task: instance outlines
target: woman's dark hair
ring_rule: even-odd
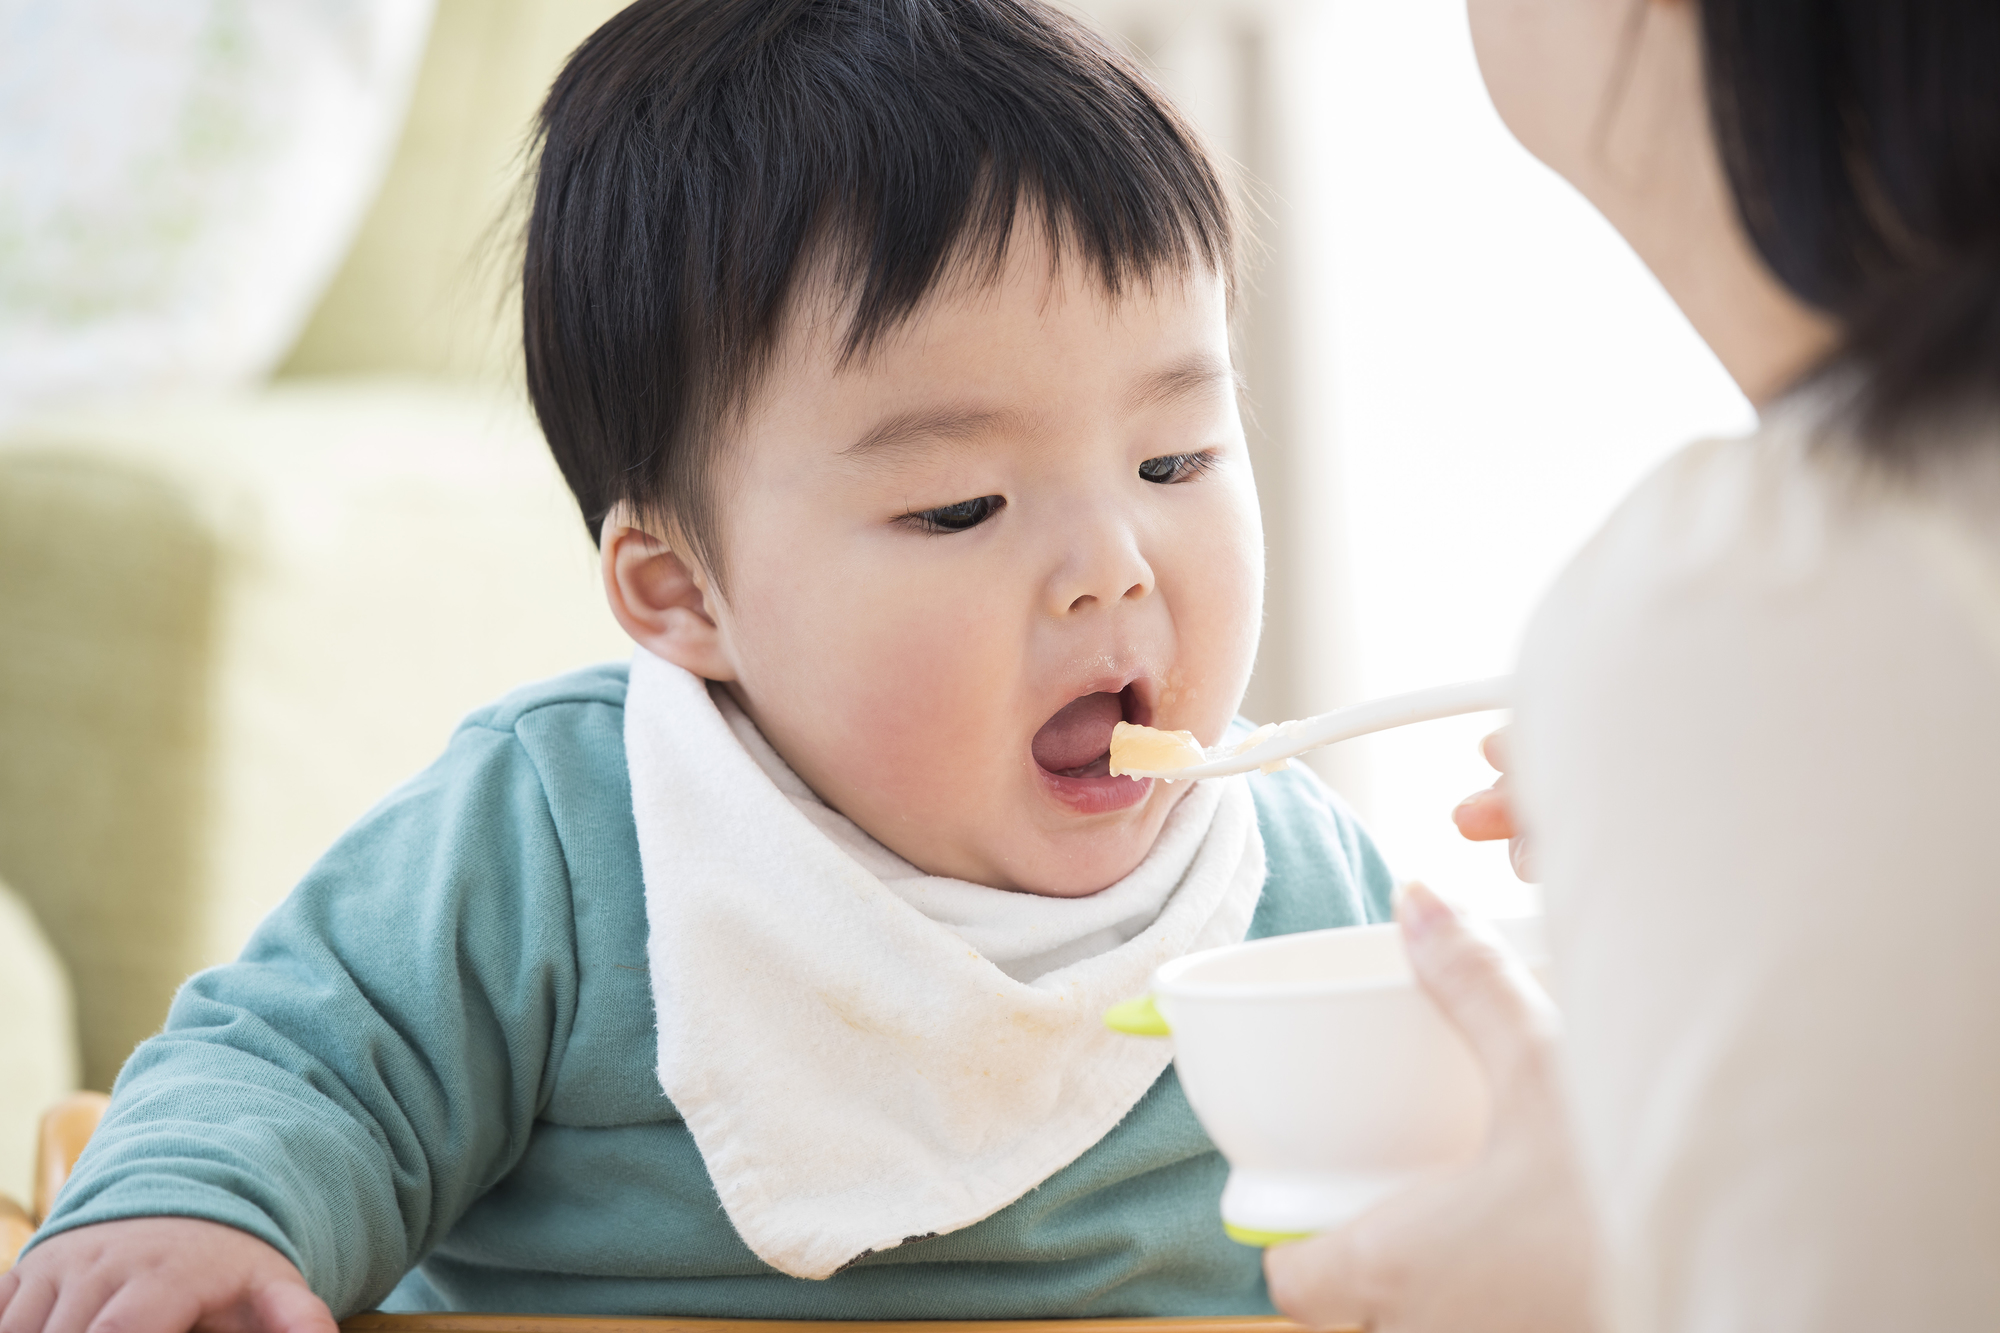
[[[545,434],[596,538],[608,509],[622,500],[671,523],[713,574],[721,575],[713,483],[717,435],[755,386],[803,270],[826,273],[852,297],[845,349],[852,356],[907,317],[955,266],[998,268],[1016,220],[1033,217],[1061,262],[1083,261],[1114,294],[1161,271],[1207,266],[1233,277],[1234,225],[1228,196],[1193,133],[1132,63],[1079,23],[1037,0],[639,0],[603,26],[572,55],[551,89],[537,124],[539,161],[522,271],[527,386]]]
[[[1779,279],[1799,297],[1838,320],[1844,337],[1820,378],[1852,390],[1852,419],[1866,448],[1881,458],[1910,462],[1949,432],[1925,430],[2000,411],[2000,0],[1701,0],[1708,91],[1721,156],[1750,237]]]

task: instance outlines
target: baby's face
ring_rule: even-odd
[[[1238,706],[1253,660],[1261,614],[1263,537],[1229,359],[1224,286],[1215,274],[1163,275],[1114,301],[1076,261],[1053,276],[1047,250],[1018,232],[998,282],[950,284],[882,344],[841,366],[837,339],[845,321],[826,310],[796,318],[743,423],[725,444],[718,491],[726,586],[707,598],[734,694],[778,751],[824,799],[924,872],[1057,897],[1089,894],[1116,882],[1144,859],[1183,786],[1106,775],[1110,731],[1120,719],[1218,740]]]

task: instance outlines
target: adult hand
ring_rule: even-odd
[[[0,1333],[220,1333],[338,1333],[328,1307],[310,1290],[300,1272],[277,1250],[245,1232],[210,1222],[174,1217],[149,1217],[94,1224],[56,1235],[33,1248],[10,1273],[0,1274]]]
[[[1561,1022],[1552,1002],[1515,955],[1487,935],[1473,930],[1427,888],[1412,883],[1400,894],[1397,911],[1417,978],[1467,1039],[1492,1091],[1492,1114],[1485,1146],[1477,1160],[1421,1182],[1336,1231],[1269,1250],[1266,1267],[1273,1301],[1290,1318],[1317,1329],[1365,1329],[1380,1333],[1581,1333],[1590,1328],[1591,1228],[1570,1152],[1558,1075]]]
[[[1520,831],[1513,815],[1509,789],[1506,728],[1486,736],[1481,745],[1482,755],[1501,775],[1489,788],[1468,797],[1453,810],[1452,818],[1463,836],[1473,841],[1508,840],[1510,861],[1517,876],[1526,882],[1534,880],[1527,841]]]

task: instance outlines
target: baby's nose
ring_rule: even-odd
[[[1096,595],[1085,593],[1077,596],[1069,605],[1068,610],[1072,612],[1080,611],[1099,600]],[[1143,581],[1132,584],[1117,600],[1134,599],[1144,596],[1149,589]]]
[[[1093,540],[1082,540],[1073,545],[1061,567],[1054,574],[1050,588],[1050,610],[1057,615],[1075,615],[1097,606],[1144,599],[1155,587],[1155,574],[1128,532],[1099,532]]]

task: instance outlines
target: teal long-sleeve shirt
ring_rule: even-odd
[[[1170,1069],[1108,1137],[1020,1200],[975,1226],[872,1256],[821,1283],[791,1278],[758,1261],[731,1229],[689,1131],[657,1083],[643,890],[623,741],[624,667],[607,665],[527,688],[466,720],[440,759],[347,832],[258,930],[238,961],[194,976],[175,999],[164,1031],[139,1047],[118,1080],[110,1110],[37,1239],[93,1223],[155,1214],[211,1219],[257,1235],[287,1255],[338,1315],[369,1307],[595,1314],[878,1319],[1268,1313],[1258,1253],[1225,1239],[1216,1210],[1226,1168],[1194,1119]],[[1387,869],[1351,815],[1306,772],[1288,772],[1252,782],[1270,869],[1250,934],[1257,937],[1387,918]]]

